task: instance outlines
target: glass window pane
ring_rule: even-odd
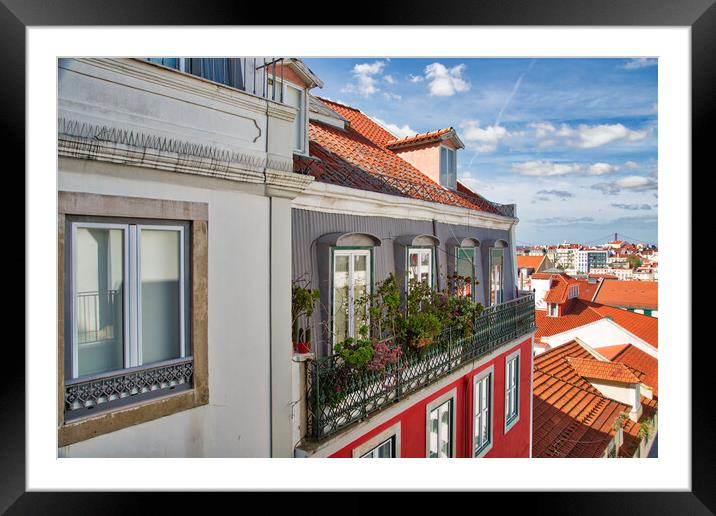
[[[303,150],[303,138],[304,116],[302,108],[302,91],[296,88],[287,85],[286,92],[286,103],[298,109],[298,113],[293,123],[294,129],[293,133],[294,137],[294,149]],[[280,98],[280,93],[277,91],[277,98]],[[277,89],[279,87],[280,81],[277,85]]]
[[[430,424],[429,447],[429,458],[438,458],[438,434],[439,430],[438,411],[437,409],[431,411],[430,416]]]
[[[451,403],[449,400],[439,408],[440,422],[439,438],[440,446],[440,457],[450,457],[451,453],[451,447],[450,443],[451,437],[450,433],[451,417]]]
[[[180,263],[180,232],[175,230],[162,230],[142,229],[140,246],[141,296],[141,340],[142,352],[141,363],[145,364],[179,357],[181,353],[180,346]]]
[[[123,303],[124,269],[124,231],[120,229],[90,228],[76,228],[75,315],[77,334],[77,375],[82,376],[120,369],[124,366]]]
[[[354,288],[354,327],[357,335],[362,325],[368,324],[367,309],[367,300],[369,280],[368,259],[368,255],[354,255],[354,270],[353,274]]]
[[[348,316],[349,286],[348,282],[349,274],[349,256],[343,255],[335,255],[334,286],[334,327],[336,343],[343,342],[348,336]]]

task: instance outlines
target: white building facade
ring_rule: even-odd
[[[141,59],[63,59],[59,61],[58,122],[58,240],[59,261],[58,404],[58,456],[63,457],[290,457],[293,452],[290,312],[291,302],[291,200],[309,185],[313,178],[292,173],[293,153],[307,150],[305,111],[306,90],[321,83],[297,60],[281,60],[282,76],[254,59],[176,59],[171,62],[151,63]]]

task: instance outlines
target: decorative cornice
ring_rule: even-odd
[[[266,191],[268,196],[293,199],[307,188],[315,179],[311,176],[303,175],[299,174],[267,169],[265,173]]]
[[[460,207],[346,187],[315,181],[293,201],[293,208],[332,213],[338,213],[362,216],[379,216],[404,219],[421,220],[435,220],[444,223],[504,230],[508,230],[519,220],[498,215]]]

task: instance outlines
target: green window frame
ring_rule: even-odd
[[[471,278],[469,283],[467,286],[467,294],[473,301],[476,295],[475,290],[475,271],[476,247],[456,247],[455,264],[455,274],[462,276],[468,276]],[[466,267],[469,274],[464,274]],[[458,293],[458,295],[465,295],[465,293]]]

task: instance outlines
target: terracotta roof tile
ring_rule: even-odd
[[[640,379],[622,363],[615,363],[599,360],[592,358],[567,357],[567,360],[577,374],[585,378],[591,378],[618,382],[623,383],[640,383]]]
[[[534,340],[538,341],[544,336],[549,336],[561,333],[599,320],[604,317],[593,310],[581,300],[576,300],[571,307],[567,314],[556,317],[548,317],[545,310],[535,310],[537,329]]]
[[[531,268],[537,270],[545,259],[545,255],[539,256],[517,255],[517,268]]]
[[[566,314],[550,318],[544,310],[536,310],[535,313],[537,329],[534,337],[538,342],[541,338],[561,333],[608,317],[616,324],[652,346],[658,350],[658,319],[626,310],[598,304],[579,299],[575,299]]]
[[[384,146],[390,141],[394,141],[397,137],[369,117],[365,116],[360,110],[319,97],[316,97],[348,120],[352,129],[377,145]]]
[[[602,286],[595,299],[598,303],[612,306],[648,309],[658,309],[658,282],[644,281],[610,280],[603,282]]]
[[[620,414],[629,412],[630,406],[604,396],[595,389],[575,371],[573,364],[584,361],[597,362],[589,351],[574,340],[535,357],[534,366],[533,395],[533,457],[574,457],[587,458],[603,456],[615,433],[614,424]],[[633,456],[640,442],[638,436],[640,424],[626,419],[623,428],[624,441],[618,455],[625,457]],[[654,417],[658,402],[642,397],[643,414],[640,421]]]
[[[358,110],[327,101],[323,101],[351,121],[350,127],[343,130],[311,120],[309,126],[309,157],[294,155],[294,172],[313,175],[316,180],[333,184],[466,208],[501,215],[501,209],[479,195],[446,189],[435,182],[393,152],[384,148],[381,143],[389,133],[381,134],[381,128]]]
[[[552,286],[545,296],[544,301],[548,303],[556,303],[560,304],[566,302],[568,298],[569,288],[573,285],[580,285],[579,281],[565,274],[554,274],[552,277]]]
[[[430,141],[452,132],[454,133],[454,129],[451,127],[418,134],[402,138],[397,138],[387,142],[385,146],[389,148],[399,147],[404,145]]]
[[[631,344],[619,344],[617,345],[601,347],[597,349],[598,353],[608,360],[612,360],[616,356],[627,348]]]
[[[658,397],[658,360],[650,355],[631,345],[625,345],[622,350],[611,358],[612,362],[622,363],[631,370],[639,378],[640,382],[651,388],[654,395]],[[598,352],[602,353],[604,348],[599,348]]]
[[[656,318],[632,312],[623,309],[602,305],[595,303],[589,303],[590,308],[604,317],[609,317],[617,324],[626,330],[658,349],[658,319]]]

